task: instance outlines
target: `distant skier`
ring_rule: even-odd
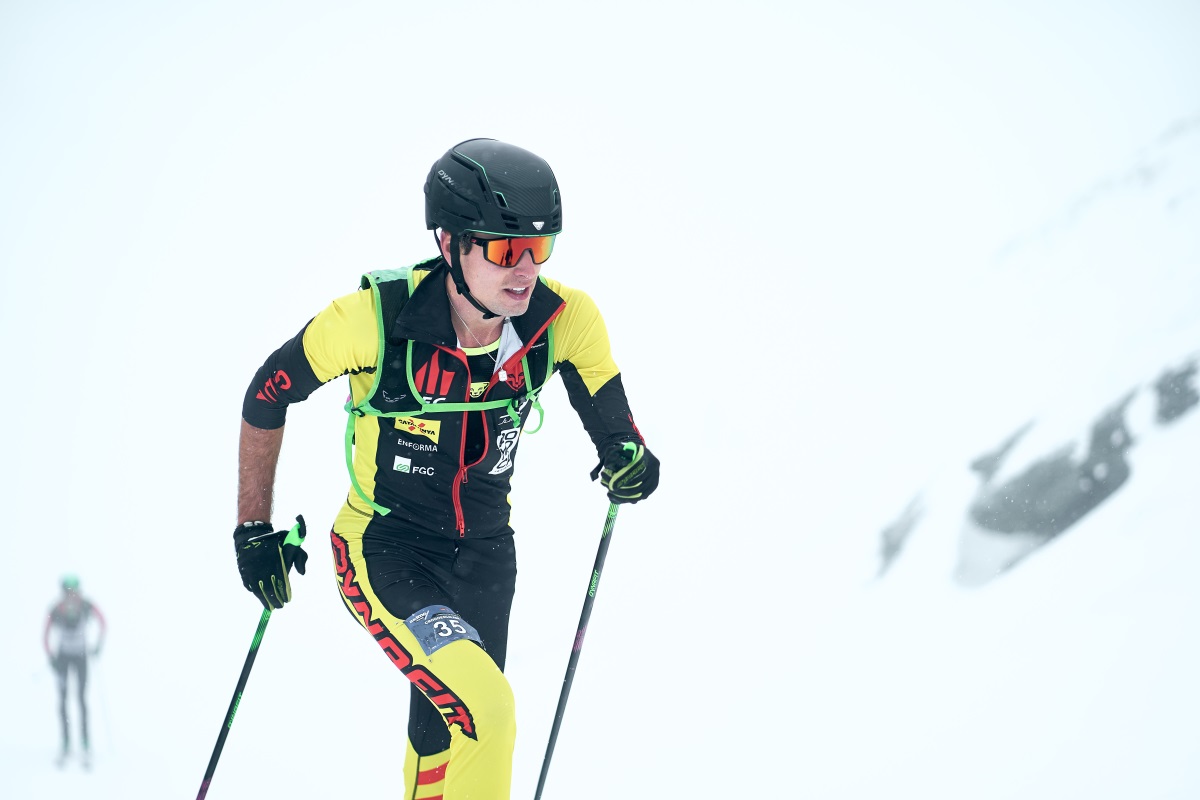
[[[96,656],[100,653],[106,631],[106,623],[99,609],[80,594],[78,576],[68,575],[62,579],[63,596],[52,606],[47,616],[43,640],[44,649],[57,676],[62,739],[58,765],[62,765],[70,755],[71,749],[67,704],[68,678],[71,671],[75,671],[77,692],[80,714],[80,743],[84,767],[90,766],[90,753],[86,699],[87,663],[89,655]],[[88,650],[88,622],[93,618],[98,622],[99,630],[95,644]],[[52,637],[56,646],[51,647]]]

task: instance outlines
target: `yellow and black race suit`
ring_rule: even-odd
[[[353,478],[360,491],[351,491],[343,512],[373,516],[376,508],[389,510],[375,523],[388,528],[466,538],[510,534],[508,492],[521,430],[537,403],[529,391],[539,389],[551,370],[561,374],[570,400],[600,454],[610,441],[642,440],[633,422],[619,373],[611,355],[605,325],[595,303],[584,293],[543,277],[535,283],[527,313],[510,320],[519,347],[491,375],[474,373],[451,325],[445,262],[439,258],[414,266],[411,280],[377,281],[378,293],[369,287],[334,301],[264,362],[244,398],[243,417],[252,426],[270,430],[283,426],[287,405],[305,399],[315,388],[339,376],[349,375],[352,408],[367,398],[382,415],[361,412],[354,422]],[[436,412],[439,404],[510,400],[509,405],[478,411]]]
[[[508,798],[515,736],[514,698],[503,672],[517,565],[507,499],[519,435],[538,403],[536,393],[554,372],[561,373],[571,402],[600,454],[610,442],[641,439],[631,416],[601,316],[589,296],[543,277],[533,286],[528,312],[506,323],[496,355],[460,349],[451,322],[445,262],[438,258],[406,270],[365,275],[360,291],[334,301],[265,362],[246,394],[242,416],[250,425],[270,429],[283,426],[287,404],[305,399],[318,385],[347,374],[351,388],[352,487],[330,534],[339,591],[347,608],[412,684],[404,775],[405,797],[418,799]]]

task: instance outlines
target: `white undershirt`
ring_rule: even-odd
[[[495,354],[495,362],[494,374],[513,355],[523,347],[523,343],[520,338],[515,332],[510,319],[506,317],[503,322],[501,334]],[[482,347],[464,347],[464,342],[458,338],[458,348],[465,351],[469,349],[475,352],[490,352],[490,345]]]

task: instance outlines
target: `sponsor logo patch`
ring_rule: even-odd
[[[509,470],[513,467],[512,454],[520,434],[520,428],[514,428],[499,433],[496,439],[496,443],[500,458],[497,464],[490,470],[489,475],[499,475]]]
[[[411,449],[418,452],[438,452],[438,446],[435,444],[421,441],[415,442],[402,438],[398,438],[397,443],[399,446]]]
[[[271,378],[266,381],[264,385],[256,394],[256,399],[273,403],[279,399],[279,391],[288,391],[292,386],[292,381],[285,371],[279,369]]]
[[[396,430],[418,435],[426,438],[435,443],[439,441],[441,422],[434,420],[428,420],[411,417],[397,417],[394,423]]]
[[[418,465],[414,465],[411,458],[397,455],[394,462],[394,471],[413,474],[434,475],[434,468]]]
[[[518,362],[513,372],[509,373],[505,381],[514,391],[518,391],[525,385],[525,377],[523,364]]]
[[[441,369],[439,363],[439,357],[436,352],[429,362],[418,369],[413,376],[417,386],[425,396],[427,402],[437,402],[431,398],[445,398],[451,387],[454,376],[453,372]]]

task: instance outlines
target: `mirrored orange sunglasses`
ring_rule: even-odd
[[[530,253],[534,264],[542,264],[547,261],[553,250],[555,235],[535,237],[514,237],[490,239],[470,237],[471,242],[481,247],[486,260],[498,266],[509,268],[515,267],[527,249]]]

